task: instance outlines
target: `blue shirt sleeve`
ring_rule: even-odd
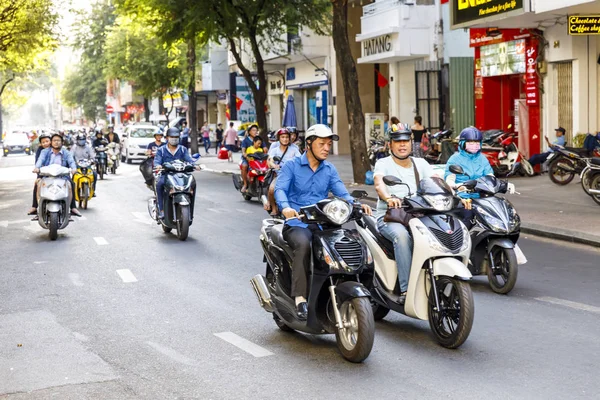
[[[340,177],[337,171],[334,166],[329,166],[330,170],[329,185],[329,190],[336,196],[344,199],[350,202],[354,202],[354,198],[350,195]]]
[[[159,147],[155,155],[153,166],[156,167],[162,165],[162,160],[163,156],[162,156],[164,149],[164,147]]]
[[[184,161],[188,162],[193,164],[195,162],[189,154],[186,147],[180,146],[180,149],[183,153],[183,157]]]
[[[69,152],[65,152],[65,156],[66,162],[69,166],[70,169],[77,169],[77,166],[74,160],[73,155]]]
[[[49,149],[44,149],[40,154],[40,158],[39,156],[35,164],[35,167],[39,169],[40,168],[43,166],[44,161],[47,157],[47,156]]]
[[[280,210],[291,207],[288,200],[287,194],[292,183],[293,179],[294,172],[292,162],[284,164],[278,174],[274,193],[276,202]]]
[[[482,166],[483,172],[483,176],[488,175],[494,175],[493,169],[492,168],[490,164],[488,159],[482,153],[481,156],[481,160],[480,162]]]

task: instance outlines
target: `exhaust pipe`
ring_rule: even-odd
[[[260,305],[266,312],[273,313],[274,309],[270,293],[267,285],[266,278],[262,275],[258,274],[251,279],[251,284],[254,290]]]
[[[589,189],[589,193],[593,195],[600,195],[600,190],[596,189]]]

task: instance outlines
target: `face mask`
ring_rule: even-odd
[[[175,137],[171,138],[168,138],[168,142],[171,146],[175,146],[179,144],[179,138],[174,138]]]
[[[81,146],[82,147],[86,145],[86,141],[84,140],[78,140],[77,142],[78,146]]]
[[[480,151],[481,146],[479,142],[468,142],[465,144],[465,148],[467,152],[474,154]]]

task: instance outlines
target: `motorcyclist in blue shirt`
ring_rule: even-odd
[[[331,149],[334,140],[339,140],[338,135],[334,135],[329,127],[321,124],[310,126],[306,133],[307,151],[300,157],[296,157],[286,162],[280,170],[275,189],[275,198],[279,207],[286,220],[283,230],[283,237],[292,249],[294,254],[292,262],[292,285],[291,296],[295,298],[297,317],[304,321],[307,316],[307,272],[310,266],[312,231],[320,228],[313,224],[309,225],[300,221],[298,213],[302,207],[314,204],[328,197],[329,192],[350,202],[354,202],[343,183],[335,167],[330,163],[325,161]],[[361,205],[366,214],[371,215],[371,208],[366,205]]]
[[[178,160],[194,164],[194,161],[188,152],[187,148],[179,144],[180,142],[180,132],[178,128],[173,127],[168,129],[166,133],[167,139],[167,145],[158,148],[154,160],[154,167],[156,171],[160,171],[163,164],[172,162]],[[159,220],[164,218],[163,202],[164,192],[164,186],[166,177],[163,173],[156,182],[156,191],[159,214]]]
[[[451,187],[455,187],[469,180],[473,180],[488,175],[494,176],[493,170],[487,158],[481,152],[483,135],[477,128],[471,126],[466,128],[461,131],[459,138],[458,152],[452,155],[449,159],[446,166],[444,178]],[[459,190],[458,195],[461,199],[465,208],[462,213],[463,221],[469,230],[472,225],[473,214],[471,198],[479,198],[479,193],[469,193]],[[452,165],[456,165],[462,167],[464,174],[454,174],[448,169]],[[508,183],[507,189],[510,193],[514,193],[514,184]]]

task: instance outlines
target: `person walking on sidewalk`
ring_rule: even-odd
[[[187,149],[189,149],[189,138],[190,130],[188,126],[187,125],[187,121],[183,120],[181,125],[182,127],[181,136],[181,140],[180,144],[183,146]]]
[[[223,136],[224,132],[223,128],[222,123],[218,123],[216,131],[216,145],[215,154],[219,154],[218,153],[223,143]]]
[[[237,131],[233,128],[234,124],[233,122],[230,122],[229,127],[225,133],[224,140],[228,153],[228,162],[233,162],[233,158],[232,154],[235,149],[237,138]]]
[[[207,123],[206,121],[201,129],[206,156],[207,155],[211,145],[210,140],[210,129],[208,126],[208,121]]]
[[[423,152],[421,148],[421,143],[424,136],[427,136],[427,131],[422,124],[422,117],[418,115],[414,117],[414,124],[411,128],[413,139],[412,152],[414,157],[423,158]]]

